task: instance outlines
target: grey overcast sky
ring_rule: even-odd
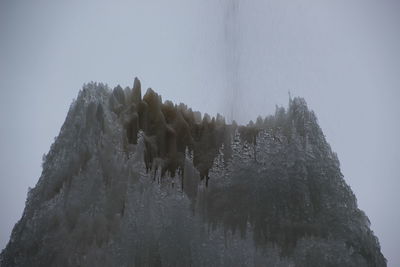
[[[197,110],[212,114],[221,113],[242,123],[274,112],[275,104],[287,105],[289,89],[293,96],[302,96],[316,113],[322,128],[334,151],[338,152],[343,174],[357,196],[359,205],[370,218],[372,228],[378,237],[389,266],[400,266],[400,212],[399,206],[400,120],[400,1],[392,0],[254,0],[250,1],[228,0],[178,0],[108,1],[0,0],[0,250],[6,246],[13,226],[22,215],[28,188],[35,185],[40,175],[42,154],[47,153],[65,118],[70,104],[84,83],[91,81],[105,82],[110,85],[131,86],[136,75],[140,78],[144,87],[152,87],[166,99],[185,103]]]

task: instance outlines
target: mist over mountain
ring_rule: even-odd
[[[356,198],[341,174],[339,160],[328,144],[314,114],[302,98],[290,98],[287,108],[277,106],[275,114],[249,122],[246,126],[228,124],[220,114],[214,117],[194,111],[184,104],[177,105],[169,101],[163,102],[161,96],[149,88],[143,96],[140,81],[135,79],[133,88],[116,86],[112,91],[105,84],[91,83],[85,85],[71,106],[65,121],[48,154],[44,156],[42,174],[35,188],[29,190],[23,215],[14,228],[9,243],[0,255],[0,266],[386,266],[386,261],[380,250],[379,242],[371,230],[368,218],[357,206]]]

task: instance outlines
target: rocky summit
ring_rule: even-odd
[[[163,102],[161,96],[149,88],[142,98],[141,82],[136,78],[133,87],[109,89],[105,84],[87,83],[72,104],[58,136],[44,159],[42,173],[35,188],[29,190],[22,218],[14,227],[9,243],[0,255],[0,266],[9,266],[297,266],[386,266],[386,261],[380,250],[379,242],[371,230],[368,218],[357,206],[356,198],[341,174],[339,160],[328,144],[314,114],[302,98],[289,99],[288,108],[277,107],[274,114],[242,126],[235,123],[228,124],[220,114],[214,117],[194,111],[183,104],[177,105],[170,101]]]

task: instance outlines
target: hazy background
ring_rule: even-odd
[[[360,208],[368,215],[390,266],[400,266],[400,220],[399,207],[400,119],[400,0],[339,0],[245,1],[232,0],[106,1],[34,1],[0,0],[0,232],[0,250],[6,246],[13,226],[22,215],[28,187],[34,187],[40,175],[42,154],[47,153],[65,118],[70,104],[84,82],[94,81],[105,82],[111,85],[132,86],[134,76],[138,76],[145,88],[152,87],[166,99],[185,103],[197,110],[212,114],[221,113],[242,123],[274,112],[275,104],[287,106],[289,89],[293,96],[303,96],[316,114],[328,140],[341,161],[343,175],[357,196]]]

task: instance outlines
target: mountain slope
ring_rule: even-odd
[[[44,160],[42,174],[35,188],[29,191],[23,216],[14,228],[9,243],[0,256],[1,266],[387,266],[378,242],[369,227],[369,221],[365,214],[357,208],[356,198],[343,178],[337,157],[326,141],[314,114],[301,98],[290,99],[288,109],[277,108],[276,113],[246,126],[230,125],[219,115],[215,118],[195,112],[185,106],[163,100],[150,88],[142,98],[140,81],[136,79],[133,88],[117,87],[111,91],[105,85],[93,83],[84,86],[76,101],[72,104],[60,133]]]

